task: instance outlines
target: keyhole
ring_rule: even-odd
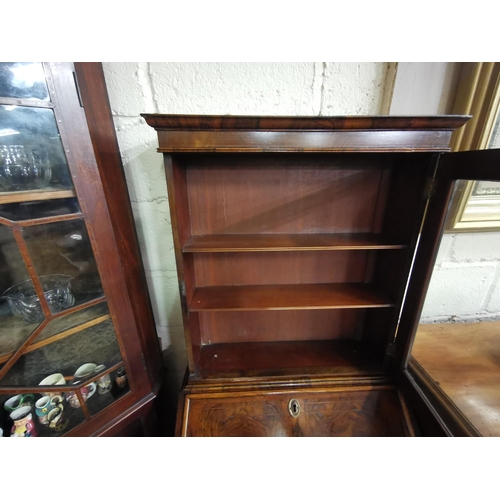
[[[291,399],[288,405],[289,411],[292,417],[294,417],[294,418],[298,416],[300,412],[300,406],[299,402],[295,399]]]

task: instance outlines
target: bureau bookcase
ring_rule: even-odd
[[[195,436],[332,435],[413,435],[416,429],[404,393],[397,384],[402,359],[395,340],[412,264],[442,153],[447,151],[451,133],[466,122],[468,117],[456,116],[402,118],[390,117],[350,117],[346,118],[142,115],[158,132],[159,150],[164,156],[188,359],[188,374],[179,404],[177,434]]]

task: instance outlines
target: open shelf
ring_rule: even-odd
[[[379,234],[365,233],[352,233],[326,234],[212,234],[191,236],[182,249],[184,253],[208,252],[232,252],[299,251],[338,250],[368,250],[399,249],[406,248],[406,245],[388,240]]]
[[[235,310],[240,311],[263,310],[329,309],[393,307],[393,302],[370,285],[362,283],[335,283],[333,284],[263,285],[239,286],[214,286],[197,288],[194,293],[189,306],[189,311],[216,311]]]
[[[354,376],[383,374],[382,366],[359,341],[347,340],[319,340],[314,341],[257,342],[235,343],[225,343],[206,345],[202,345],[196,377],[205,378],[249,377],[258,376],[277,376],[294,374],[299,375],[306,370],[308,374]]]

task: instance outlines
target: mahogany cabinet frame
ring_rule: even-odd
[[[158,431],[151,416],[152,404],[160,389],[164,372],[159,341],[157,336],[124,173],[120,155],[101,63],[44,63],[53,101],[46,106],[53,107],[81,212],[75,216],[50,218],[34,221],[35,224],[83,217],[99,272],[105,298],[108,304],[123,362],[113,367],[108,367],[107,373],[120,366],[125,366],[130,391],[115,402],[95,415],[90,415],[84,401],[80,398],[86,421],[64,435],[78,436],[127,434],[125,425],[137,420],[150,426],[143,431],[152,435]],[[36,338],[36,334],[42,329],[38,327],[6,364],[12,365]],[[0,393],[38,392],[32,387],[0,387]],[[42,291],[40,295],[42,308],[49,312]],[[14,100],[13,104],[29,104],[29,101]],[[41,194],[48,199],[51,193]],[[38,285],[35,271],[34,285]],[[20,229],[14,227],[14,235]],[[63,194],[71,197],[72,192]]]
[[[419,372],[414,362],[407,364],[418,318],[444,219],[453,178],[497,178],[498,151],[491,158],[450,154],[449,142],[453,131],[465,124],[470,116],[412,117],[281,117],[169,115],[144,114],[147,123],[158,131],[159,152],[164,154],[173,233],[188,357],[188,367],[184,389],[179,398],[177,433],[182,434],[191,394],[220,394],[237,391],[274,391],[284,387],[297,388],[396,384],[412,409],[426,423],[422,430],[430,435],[474,435],[473,428],[447,398],[437,390],[418,388],[408,374]],[[311,159],[313,165],[322,154],[344,155],[385,154],[399,162],[390,182],[381,177],[380,190],[387,198],[388,207],[375,210],[375,221],[379,216],[384,238],[376,240],[369,235],[349,235],[344,239],[338,235],[250,235],[191,233],[189,180],[186,171],[202,158],[208,167],[226,156],[243,159],[255,155]],[[302,370],[284,370],[278,375],[256,370],[242,362],[235,371],[224,374],[198,368],[210,366],[210,356],[223,358],[235,354],[229,348],[221,351],[203,341],[199,315],[207,311],[242,311],[307,308],[364,307],[368,304],[366,320],[371,325],[370,335],[365,339],[371,351],[384,360],[383,370],[362,370],[343,376],[340,372],[316,371],[305,365]],[[394,300],[387,303],[382,295],[359,297],[344,287],[302,287],[303,299],[296,298],[300,292],[292,287],[210,287],[203,284],[197,289],[195,255],[230,252],[279,252],[363,249],[406,249],[395,257],[380,257],[372,274],[372,282]],[[256,351],[242,349],[235,358],[251,360]],[[411,210],[413,224],[402,224],[400,215],[406,210]],[[474,174],[473,165],[480,161],[485,165]],[[394,307],[394,313],[385,313],[383,307]],[[447,419],[442,410],[445,406],[451,418]],[[270,342],[269,351],[279,352]],[[426,385],[420,369],[421,386]],[[195,180],[202,185],[201,176]]]

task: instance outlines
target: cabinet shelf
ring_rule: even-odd
[[[44,189],[42,190],[35,190],[12,192],[4,192],[0,193],[0,204],[18,203],[32,201],[40,201],[58,199],[71,198],[76,196],[75,191],[70,189],[62,189],[58,190],[50,189]]]
[[[368,284],[336,283],[334,284],[266,285],[201,287],[195,290],[189,307],[190,311],[220,311],[283,310],[314,309],[380,308],[393,306],[392,301]]]
[[[406,248],[406,245],[388,240],[379,234],[365,233],[351,233],[329,234],[223,234],[191,236],[182,249],[184,253],[231,252],[257,252],[280,251],[306,251],[329,250],[368,250],[401,249]]]
[[[357,376],[365,375],[375,376],[383,373],[382,366],[369,351],[364,348],[361,342],[350,340],[317,340],[312,341],[253,342],[237,343],[225,343],[205,345],[201,348],[199,367],[196,376],[203,378],[248,377],[263,376],[280,376],[294,374],[299,375],[303,374],[306,365],[309,374],[326,375]]]

